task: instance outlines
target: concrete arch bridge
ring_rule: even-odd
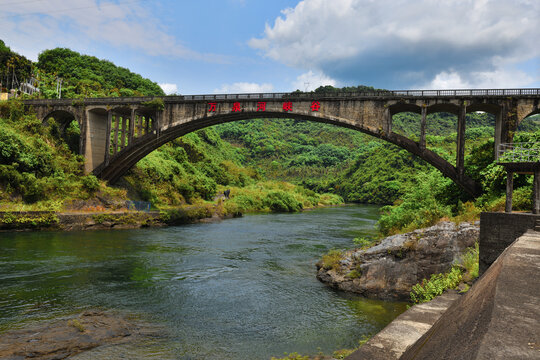
[[[25,105],[32,106],[39,118],[45,123],[51,116],[64,127],[74,119],[78,121],[81,130],[80,153],[86,157],[85,171],[113,183],[145,156],[162,145],[190,132],[220,123],[257,118],[277,118],[298,119],[328,123],[357,130],[390,142],[420,157],[435,167],[474,197],[482,190],[464,171],[465,129],[465,116],[467,112],[484,111],[495,115],[495,145],[512,142],[514,133],[519,123],[526,117],[540,112],[540,89],[502,89],[476,90],[414,90],[324,94],[302,93],[277,93],[173,96],[161,97],[94,98],[80,99],[42,99],[25,101]],[[426,147],[426,115],[436,112],[449,112],[458,117],[456,167]],[[413,112],[421,115],[420,134],[418,142],[392,131],[392,115],[401,112]]]

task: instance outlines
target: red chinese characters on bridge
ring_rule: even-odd
[[[293,102],[282,102],[282,110],[286,112],[293,111]],[[312,101],[310,108],[312,112],[317,112],[320,110],[321,106],[319,101]],[[242,104],[239,102],[234,102],[231,109],[231,112],[242,112]],[[256,111],[259,112],[265,112],[266,108],[267,102],[257,102],[257,106]],[[217,112],[217,102],[208,102],[208,112]]]
[[[282,108],[283,110],[287,112],[287,111],[291,111],[293,110],[293,106],[292,102],[284,102]]]
[[[231,112],[238,112],[242,111],[242,108],[240,102],[234,102],[232,108]]]

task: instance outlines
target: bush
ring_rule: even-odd
[[[460,258],[459,262],[453,266],[449,272],[440,274],[433,274],[429,280],[425,279],[419,284],[414,285],[410,294],[411,300],[414,304],[426,302],[431,300],[437,296],[442,294],[446,289],[455,289],[462,281],[466,282],[470,282],[478,277],[479,261],[479,246],[477,242],[474,247],[468,248]]]
[[[264,200],[264,204],[273,212],[294,212],[298,211],[302,209],[302,204],[298,201],[289,193],[280,190],[269,192]]]
[[[81,179],[84,189],[90,193],[93,193],[100,189],[100,185],[99,180],[93,175],[86,175],[88,176],[83,176]]]
[[[458,267],[454,266],[449,273],[441,274],[433,274],[429,280],[424,279],[420,284],[414,285],[410,294],[411,300],[414,304],[417,304],[430,301],[437,296],[442,294],[445,290],[457,288],[462,279],[462,272]]]

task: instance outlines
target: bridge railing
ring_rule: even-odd
[[[288,99],[344,98],[383,97],[391,98],[396,97],[487,97],[492,96],[496,97],[507,96],[540,96],[540,88],[528,88],[526,89],[468,89],[446,90],[382,90],[358,92],[337,92],[317,93],[313,92],[271,93],[218,94],[184,95],[175,95],[160,97],[166,102],[198,100],[200,101],[227,100]],[[157,97],[147,96],[149,97],[120,97],[98,98],[72,99],[37,99],[25,100],[24,103],[37,105],[44,104],[49,104],[52,100],[57,104],[68,105],[79,103],[89,105],[106,103],[137,104]]]
[[[179,97],[185,100],[237,100],[260,99],[306,98],[329,97],[400,97],[404,96],[409,97],[425,97],[429,96],[438,97],[480,96],[509,96],[532,95],[540,95],[540,89],[536,88],[531,88],[527,89],[469,89],[447,90],[383,90],[360,92],[345,92],[325,93],[303,92],[281,93],[257,93],[235,94],[218,94],[196,95],[184,95]]]
[[[540,162],[540,143],[524,142],[519,143],[503,143],[499,145],[498,152],[498,161],[504,163],[531,162]]]

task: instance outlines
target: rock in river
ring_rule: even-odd
[[[317,265],[318,269],[317,278],[332,287],[341,290],[358,293],[371,298],[408,300],[412,286],[435,273],[440,273],[450,270],[454,262],[458,261],[466,248],[474,246],[479,236],[479,223],[462,223],[458,225],[451,222],[442,222],[434,226],[388,237],[384,239],[377,245],[364,250],[358,249],[345,251],[342,255],[339,263],[331,267],[320,262]]]
[[[140,326],[118,316],[110,313],[99,311],[86,311],[78,316],[57,320],[28,329],[15,330],[0,334],[0,359],[21,359],[50,360],[64,359],[82,352],[102,345],[126,342],[141,338],[143,332]]]

